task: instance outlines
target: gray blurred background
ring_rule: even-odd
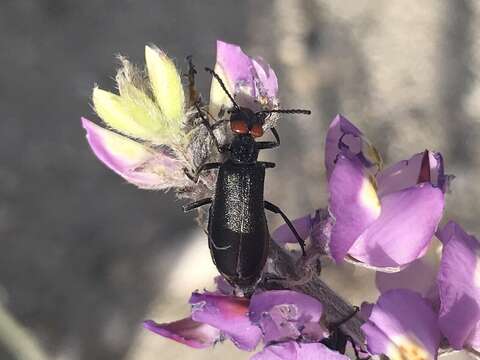
[[[248,358],[227,344],[203,351],[191,350],[142,330],[141,321],[148,317],[164,322],[186,315],[189,292],[210,284],[214,273],[204,235],[197,231],[192,217],[183,214],[172,193],[139,191],[103,166],[89,150],[79,118],[83,115],[95,119],[89,103],[93,84],[113,90],[116,65],[115,54],[127,55],[134,63],[143,64],[144,44],[153,43],[165,50],[184,69],[184,56],[192,54],[199,68],[214,63],[216,38],[241,45],[249,54],[263,56],[279,75],[281,106],[312,109],[313,117],[283,117],[279,126],[283,146],[266,157],[280,162],[267,176],[267,198],[284,209],[293,219],[326,204],[323,162],[323,143],[326,126],[338,111],[360,126],[390,164],[427,148],[443,152],[448,172],[455,174],[454,193],[449,196],[446,218],[455,218],[471,232],[480,235],[480,224],[477,219],[480,136],[480,2],[472,0],[443,1],[319,0],[238,1],[92,0],[1,0],[0,5],[0,273],[0,359],[210,359],[228,357]],[[345,266],[338,272],[331,271],[330,280],[353,301],[374,300],[370,274]],[[198,80],[204,96],[208,96],[209,77],[201,71]],[[271,229],[280,219],[271,218]]]

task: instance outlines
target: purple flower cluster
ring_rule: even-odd
[[[329,197],[330,228],[326,229],[324,223],[322,231],[316,231],[311,238],[338,262],[345,259],[356,264],[380,270],[398,270],[424,255],[430,243],[442,216],[444,205],[444,195],[449,179],[443,172],[443,161],[440,154],[428,150],[414,155],[408,160],[401,161],[384,169],[380,155],[357,128],[342,115],[338,115],[331,123],[326,136],[325,163],[327,174]],[[320,225],[308,216],[298,220],[301,232],[308,236],[311,228]],[[278,233],[281,243],[296,241],[283,226]],[[325,230],[329,231],[325,242]]]
[[[329,349],[320,341],[328,337],[329,332],[321,323],[323,307],[319,301],[305,294],[289,290],[276,290],[256,293],[249,299],[232,295],[233,287],[229,293],[215,292],[193,293],[189,302],[192,306],[191,317],[170,323],[158,324],[151,320],[144,322],[146,328],[156,333],[195,348],[202,348],[211,346],[216,343],[225,339],[230,339],[240,350],[253,351],[261,341],[265,345],[264,350],[254,355],[251,359],[291,359],[304,358],[310,356],[321,356],[330,359],[348,359],[347,357]],[[218,288],[223,289],[229,288],[224,284]]]
[[[362,313],[366,321],[362,328],[370,354],[384,354],[393,359],[435,359],[440,347],[478,352],[480,347],[480,243],[475,237],[468,235],[456,222],[450,222],[438,230],[438,225],[443,215],[444,199],[451,177],[444,174],[441,154],[426,150],[383,170],[378,153],[355,126],[339,114],[333,121],[327,134],[326,163],[329,192],[329,219],[308,215],[294,221],[301,234],[316,244],[315,251],[320,248],[338,262],[344,259],[356,265],[363,266],[376,270],[377,286],[381,294],[376,304],[363,304]],[[443,247],[439,270],[434,269],[421,260],[435,235],[442,242]],[[282,244],[295,242],[285,225],[274,231],[273,237]]]
[[[441,153],[428,150],[416,153],[408,159],[385,167],[379,153],[358,128],[342,115],[337,115],[326,133],[325,155],[329,200],[328,207],[302,217],[293,222],[301,237],[308,241],[307,257],[330,257],[337,263],[344,261],[376,271],[376,283],[381,295],[375,304],[363,304],[360,313],[365,344],[354,344],[357,350],[367,349],[371,355],[385,355],[392,359],[436,359],[440,351],[464,349],[476,354],[480,353],[480,242],[452,221],[439,229],[451,176],[445,174]],[[187,117],[188,112],[183,103],[183,91],[171,62],[164,54],[150,49],[147,53],[147,66],[151,84],[135,87],[131,68],[124,68],[118,77],[120,95],[107,94],[97,89],[94,100],[97,112],[115,133],[83,119],[92,150],[105,164],[130,182],[147,189],[180,188],[189,184],[181,168],[192,166],[190,134],[182,134],[182,117]],[[235,296],[235,290],[219,278],[215,292],[194,292],[190,298],[191,314],[188,318],[169,323],[159,324],[151,320],[145,321],[145,327],[153,332],[195,348],[205,348],[227,339],[232,341],[240,350],[253,351],[262,343],[264,349],[254,355],[252,359],[349,359],[344,355],[326,346],[333,330],[330,324],[326,324],[321,296],[315,298],[297,291],[285,290],[257,291],[249,298]],[[242,106],[273,108],[278,106],[278,89],[277,78],[271,67],[260,59],[249,58],[238,46],[218,41],[216,71],[224,81],[228,90]],[[218,119],[231,107],[230,102],[216,80],[212,82],[208,111]],[[442,253],[438,269],[425,264],[423,258],[435,236],[442,242]],[[281,247],[298,242],[285,224],[273,232],[272,237]],[[160,80],[168,82],[182,98],[168,99],[159,84]],[[155,99],[149,99],[151,91],[144,89],[151,86]],[[164,126],[156,121],[166,121],[169,126]],[[149,107],[144,112],[139,103]]]
[[[452,349],[459,350],[464,349],[478,355],[480,347],[480,242],[474,237],[467,234],[456,222],[449,222],[436,234],[443,244],[441,260],[437,271],[428,266],[422,259],[416,261],[409,267],[395,274],[377,273],[377,285],[382,294],[374,306],[364,304],[364,310],[370,313],[367,321],[362,327],[371,354],[385,354],[393,359],[398,358],[397,354],[408,354],[414,351],[424,354],[422,358],[435,359],[441,343],[445,349],[447,343]]]

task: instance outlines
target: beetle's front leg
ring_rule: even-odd
[[[219,168],[222,164],[218,162],[213,162],[215,163],[206,163],[197,168],[193,175],[191,174],[189,170],[185,168],[183,169],[186,176],[195,183],[197,183],[201,172],[208,170]]]
[[[214,133],[215,126],[223,120],[219,121],[218,121],[213,125],[211,125],[207,118],[204,115],[202,110],[199,106],[198,104],[195,104],[198,114],[199,115],[201,120],[201,124],[206,128],[213,141],[215,146],[220,153],[222,153],[226,151],[228,147],[224,145],[220,145],[218,140],[215,134]]]
[[[261,141],[257,142],[257,147],[259,150],[266,149],[270,149],[275,148],[280,146],[280,140],[279,135],[275,128],[273,127],[270,128],[270,129],[275,138],[275,141]]]
[[[281,209],[275,205],[267,201],[264,201],[264,208],[274,213],[281,215],[285,222],[292,232],[296,238],[302,250],[302,255],[306,257],[305,247],[305,243],[303,239],[300,236],[291,222]]]
[[[257,163],[265,167],[266,168],[275,168],[276,164],[272,162],[266,162],[261,161],[257,162]]]
[[[184,212],[188,212],[202,206],[212,203],[212,198],[206,198],[199,200],[189,204],[185,205],[182,207]]]

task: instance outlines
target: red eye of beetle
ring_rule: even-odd
[[[241,134],[248,134],[249,130],[247,125],[245,121],[241,120],[232,120],[234,121],[230,121],[230,125],[231,129],[234,133]]]
[[[254,138],[263,136],[264,133],[263,128],[261,124],[253,124],[252,129],[251,127],[250,133]]]

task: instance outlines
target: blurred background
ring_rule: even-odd
[[[457,175],[444,217],[457,219],[467,230],[480,236],[477,205],[480,200],[480,191],[476,182],[480,167],[480,2],[473,0],[443,1],[319,0],[237,1],[121,0],[1,0],[0,9],[0,359],[126,359],[212,359],[249,357],[226,344],[199,352],[146,332],[140,325],[145,318],[170,321],[188,314],[187,300],[191,291],[209,286],[215,271],[209,257],[205,235],[199,232],[191,215],[184,215],[173,193],[139,191],[103,166],[91,153],[80,124],[80,116],[95,118],[90,105],[93,84],[113,90],[118,53],[128,56],[134,63],[143,64],[144,45],[153,42],[173,57],[180,68],[185,68],[185,56],[192,54],[199,69],[214,64],[216,38],[241,45],[247,53],[264,57],[279,75],[281,106],[312,109],[312,117],[282,117],[279,127],[283,147],[267,155],[268,160],[280,160],[276,169],[268,172],[266,197],[295,218],[326,204],[323,152],[324,133],[334,114],[341,112],[361,128],[382,153],[387,164],[428,148],[439,151],[445,156],[447,172]],[[353,302],[375,299],[370,273],[346,266],[325,269],[326,279]],[[205,97],[209,95],[210,77],[199,71],[198,84]],[[270,218],[270,229],[281,223],[278,218]],[[468,359],[467,355],[457,355],[456,359]]]

